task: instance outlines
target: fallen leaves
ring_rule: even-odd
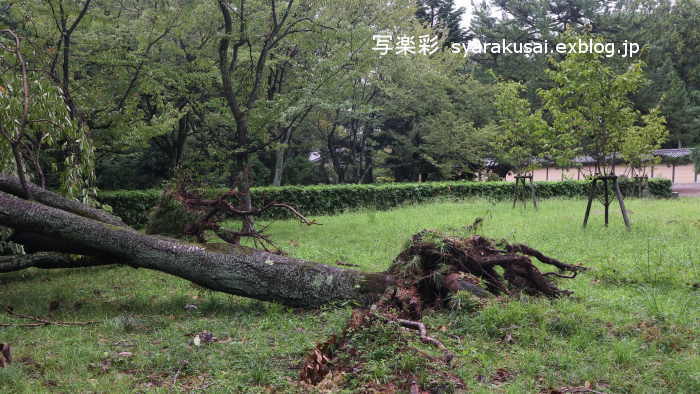
[[[498,368],[491,377],[487,379],[487,378],[482,375],[477,375],[475,378],[478,382],[483,383],[489,383],[495,386],[499,386],[513,379],[515,375],[508,370],[509,369],[503,368]]]
[[[540,393],[553,394],[576,393],[582,394],[585,393],[601,394],[605,393],[603,391],[599,391],[593,388],[593,386],[590,381],[586,381],[582,386],[565,386],[555,389],[549,389]],[[598,383],[596,389],[608,389],[608,384],[604,383]]]
[[[321,382],[331,371],[332,362],[331,361],[333,350],[337,345],[338,339],[334,334],[328,341],[318,344],[306,357],[300,375],[302,382],[312,385],[315,385]]]
[[[219,338],[215,336],[210,332],[205,330],[198,333],[191,333],[184,335],[192,337],[190,344],[198,347],[204,344],[217,343],[221,343],[223,344],[232,342],[233,340],[232,338],[227,336]]]

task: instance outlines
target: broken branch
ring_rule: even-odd
[[[100,323],[100,321],[71,322],[57,321],[52,321],[29,315],[22,314],[14,312],[12,306],[5,306],[5,311],[8,315],[19,318],[31,320],[37,323],[3,323],[2,326],[15,325],[19,325],[29,327],[50,325],[65,326],[83,326]]]

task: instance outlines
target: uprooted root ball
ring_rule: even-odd
[[[454,237],[435,231],[424,230],[413,236],[408,246],[396,258],[386,273],[394,279],[394,285],[389,287],[380,299],[368,309],[355,310],[342,334],[316,346],[306,357],[301,374],[302,384],[335,387],[351,384],[364,391],[388,389],[407,391],[427,390],[433,392],[429,387],[434,384],[440,392],[464,388],[464,383],[449,371],[453,355],[438,339],[429,336],[426,326],[419,321],[426,308],[438,309],[448,306],[455,308],[494,295],[515,295],[521,292],[534,296],[557,297],[571,293],[557,287],[550,278],[574,278],[579,271],[586,270],[582,266],[563,263],[525,245],[499,242],[477,235],[466,237]],[[390,381],[393,387],[372,387],[377,383],[361,383],[372,381],[373,367],[372,355],[385,348],[389,349],[383,362],[393,365],[383,372],[391,375]],[[400,335],[406,335],[441,350],[442,356],[434,356],[412,346]],[[531,257],[557,268],[559,272],[542,273],[531,261]],[[401,368],[402,363],[413,365],[411,369]],[[406,358],[420,361],[405,361]],[[565,272],[573,273],[566,277]]]
[[[385,293],[378,306],[389,306],[398,308],[406,318],[419,319],[424,307],[442,308],[456,292],[465,291],[479,297],[486,297],[492,295],[512,295],[523,292],[529,295],[554,297],[569,294],[569,291],[559,289],[550,278],[574,278],[578,272],[584,270],[582,266],[566,264],[545,255],[534,249],[522,244],[510,244],[505,241],[496,241],[477,235],[462,238],[450,236],[434,231],[424,230],[414,236],[406,249],[398,255],[387,272],[395,278],[396,284]],[[541,262],[558,268],[559,272],[542,273],[531,261],[532,256]],[[572,276],[564,276],[562,272],[571,272]]]

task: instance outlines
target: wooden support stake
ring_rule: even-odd
[[[675,177],[676,169],[676,165],[675,162],[672,166],[672,184],[675,184]]]
[[[523,208],[527,208],[527,189],[530,188],[530,195],[532,199],[534,208],[536,209],[538,208],[536,199],[536,195],[535,186],[533,180],[533,175],[516,175],[515,180],[513,194],[513,208],[515,208],[519,199],[523,203]],[[529,185],[527,184],[526,179],[529,179]]]
[[[593,200],[595,195],[595,189],[596,183],[598,180],[598,178],[594,178],[591,183],[589,191],[589,195],[588,199],[587,206],[584,218],[583,227],[585,228],[587,225]]]
[[[536,211],[538,209],[536,192],[535,185],[533,181],[533,177],[531,174],[530,179],[530,183],[531,193],[532,197],[533,205]]]
[[[627,230],[631,230],[631,224],[624,204],[624,200],[619,185],[618,177],[614,175],[609,176],[600,176],[593,178],[590,188],[588,201],[583,223],[583,227],[586,227],[590,215],[590,211],[595,194],[595,190],[596,182],[600,181],[603,183],[604,193],[604,199],[603,203],[605,210],[605,226],[607,227],[609,223],[609,206],[611,202],[608,195],[609,187],[613,188],[620,207]],[[611,186],[608,181],[613,181]]]
[[[606,177],[607,178],[603,178],[604,190],[604,208],[605,222],[605,226],[608,227],[609,223],[609,204],[610,204],[608,192],[609,186],[608,182],[608,178]]]
[[[631,226],[627,212],[625,207],[623,198],[622,194],[620,190],[618,179],[616,176],[614,179],[614,187],[616,195],[618,200],[625,224],[626,227],[628,231],[631,230]]]

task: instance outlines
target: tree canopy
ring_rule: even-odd
[[[17,60],[12,36],[3,33],[1,69],[6,136],[0,143],[5,171],[17,173],[12,147],[15,143],[29,180],[86,197],[91,187],[112,189],[156,187],[183,170],[210,186],[239,186],[434,180],[475,178],[492,159],[526,171],[537,157],[570,159],[581,153],[638,160],[654,147],[692,146],[699,142],[700,94],[696,23],[700,14],[697,1],[487,1],[476,4],[469,27],[463,24],[464,10],[451,0],[422,0],[329,2],[309,0],[156,1],[16,0],[3,5],[0,28],[18,35],[23,62]],[[636,57],[560,54],[450,53],[452,45],[499,41],[563,43],[575,37],[618,43],[637,41],[642,49]],[[26,65],[31,94],[37,96],[30,107],[32,121],[19,134],[7,127],[22,113],[20,65]],[[607,141],[604,148],[592,149],[590,137],[596,133]],[[60,126],[34,122],[48,116],[63,120]],[[388,38],[386,51],[378,50],[377,36]],[[663,140],[662,116],[670,136]]]

